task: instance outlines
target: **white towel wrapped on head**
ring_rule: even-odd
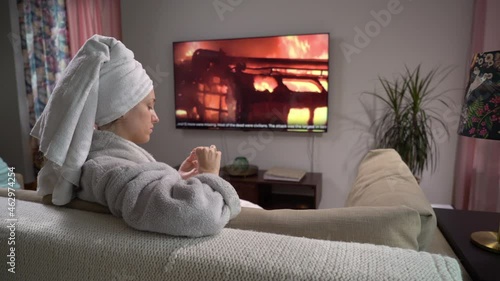
[[[55,88],[44,111],[30,134],[40,140],[40,148],[47,160],[38,177],[38,191],[41,196],[52,194],[52,200],[55,205],[63,205],[69,203],[74,196],[74,186],[78,186],[80,177],[80,170],[86,159],[89,151],[95,123],[99,126],[112,122],[125,114],[149,94],[153,88],[153,83],[140,63],[134,59],[134,53],[125,47],[123,43],[111,37],[94,35],[85,43],[72,60],[57,83]]]

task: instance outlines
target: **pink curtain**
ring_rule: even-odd
[[[459,136],[455,172],[455,180],[453,202],[454,207],[458,209],[484,211],[500,212],[500,141],[478,139]],[[498,14],[500,11],[500,1],[494,0],[476,0],[474,4],[474,13],[470,59],[472,59],[472,54],[480,52],[500,50],[500,33],[498,29],[500,25],[500,18]]]
[[[69,38],[71,56],[72,58],[88,38],[95,34],[99,34],[114,37],[120,40],[121,34],[120,0],[67,0],[66,4],[68,24]]]

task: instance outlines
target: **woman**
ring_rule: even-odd
[[[43,196],[51,194],[54,205],[65,205],[75,197],[107,206],[114,215],[123,218],[126,223],[137,229],[174,235],[195,237],[215,234],[240,212],[240,201],[233,187],[227,182],[218,176],[221,155],[215,146],[195,148],[177,171],[164,163],[158,162],[147,152],[136,144],[148,143],[154,126],[159,120],[154,110],[155,98],[152,82],[140,63],[135,60],[132,52],[114,38],[95,35],[88,40],[71,61],[55,88],[45,109],[32,131],[32,135],[40,139],[40,148],[47,160],[38,177],[38,193]]]

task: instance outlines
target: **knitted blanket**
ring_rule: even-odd
[[[4,267],[0,274],[0,280],[171,280],[179,281],[208,280],[377,280],[461,280],[459,265],[454,259],[427,253],[376,245],[326,241],[232,229],[225,229],[217,235],[199,238],[185,238],[135,230],[126,225],[121,219],[105,214],[99,214],[23,201],[16,201],[14,218],[9,216],[7,211],[7,198],[0,198],[0,205],[5,207],[0,213],[3,224],[9,219],[16,218],[14,231],[4,226],[0,228],[1,246]],[[6,253],[12,252],[10,247],[15,247],[15,273],[8,272],[5,267]],[[5,238],[10,236],[15,238],[15,246],[8,246]]]

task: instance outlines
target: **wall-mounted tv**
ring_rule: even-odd
[[[327,132],[328,117],[329,33],[307,34],[197,41],[173,42],[176,128],[262,130],[305,132]]]

